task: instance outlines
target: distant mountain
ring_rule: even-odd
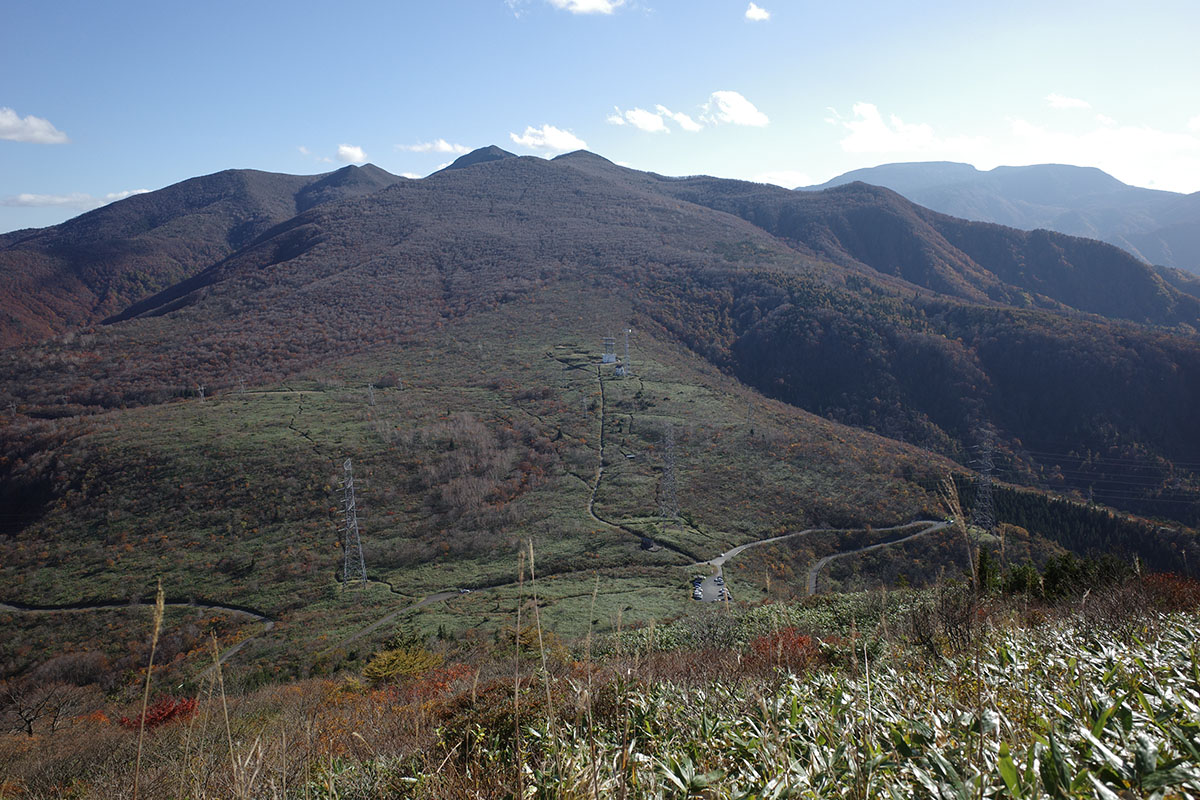
[[[276,381],[371,348],[403,346],[501,309],[520,317],[526,303],[551,291],[599,292],[633,307],[641,320],[756,390],[809,411],[951,455],[963,456],[981,426],[996,428],[1002,445],[1060,453],[1114,452],[1150,461],[1160,479],[1200,441],[1194,407],[1200,400],[1200,302],[1196,282],[1178,272],[1166,277],[1112,245],[1061,234],[966,221],[925,209],[886,189],[859,183],[809,193],[710,177],[670,178],[623,168],[589,152],[570,153],[549,161],[489,148],[421,181],[399,180],[375,191],[371,173],[345,172],[338,178],[281,180],[274,210],[294,215],[249,237],[233,252],[208,244],[207,227],[180,242],[211,247],[212,263],[110,315],[102,340],[85,360],[49,349],[37,359],[10,359],[0,402],[50,415],[158,402],[219,380]],[[302,189],[322,190],[349,185],[346,195],[296,212]],[[117,203],[126,234],[153,227]],[[1084,483],[1090,461],[1071,474]],[[1023,470],[1035,461],[1014,455]]]
[[[734,214],[785,240],[817,258],[874,275],[891,276],[939,293],[971,301],[1000,303],[1017,307],[1070,308],[1114,318],[1161,325],[1194,324],[1200,313],[1190,282],[1170,279],[1120,249],[1092,240],[1042,231],[1026,232],[998,225],[963,220],[930,211],[890,190],[858,182],[818,192],[792,192],[758,184],[697,177],[661,181],[660,190],[697,204]]]
[[[801,188],[807,191],[820,190],[858,181],[889,188],[925,207],[960,218],[990,222],[1028,230],[1041,228],[1112,243],[1153,264],[1200,272],[1200,192],[1189,195],[1130,186],[1097,169],[1064,165],[1004,166],[983,172],[967,164],[948,162],[896,163],[852,171],[819,185]]]
[[[401,179],[369,164],[362,167],[350,166],[319,176],[295,176],[248,170],[230,170],[187,180],[157,191],[131,197],[49,228],[17,231],[0,236],[0,345],[34,341],[62,331],[94,323],[123,309],[131,303],[186,278],[243,247],[274,226],[314,206],[374,192]]]

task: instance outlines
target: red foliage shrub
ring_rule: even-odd
[[[760,636],[750,641],[750,647],[753,654],[764,661],[794,669],[806,667],[816,660],[819,654],[819,649],[810,636],[800,633],[796,627],[787,627],[773,633]]]
[[[195,712],[197,704],[196,698],[175,698],[167,696],[160,699],[146,709],[144,715],[144,724],[147,729],[152,729],[173,721],[189,719]],[[119,724],[129,730],[137,730],[141,722],[141,718],[120,717]]]
[[[465,664],[452,664],[432,669],[418,680],[406,686],[405,699],[409,702],[422,703],[442,698],[447,695],[453,686],[467,677],[473,674],[473,670]]]
[[[1154,573],[1146,576],[1143,580],[1143,585],[1158,608],[1164,611],[1190,611],[1200,608],[1200,583],[1192,578],[1172,573]]]

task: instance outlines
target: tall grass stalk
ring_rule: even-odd
[[[194,714],[188,721],[187,729],[185,737],[184,755],[181,764],[179,786],[179,796],[183,798],[187,794],[185,790],[189,775],[192,770],[190,761],[192,736],[195,728],[196,717]],[[207,730],[208,706],[211,702],[216,677],[210,674],[208,684],[208,701],[206,705],[201,735],[202,738]],[[196,701],[198,706],[204,689],[198,688],[196,694]],[[200,795],[198,789],[193,794]]]
[[[522,549],[518,553],[518,594],[516,612],[513,701],[514,707],[514,747],[516,774],[516,798],[524,798],[524,771],[522,741],[520,723],[520,665],[521,643],[521,609],[523,598],[525,567],[524,562],[525,555]]]
[[[233,779],[236,793],[241,796],[241,783],[238,765],[232,739],[226,692],[224,688],[222,668],[215,635],[210,639],[213,656],[214,667],[222,701],[222,707]]]
[[[139,729],[133,787],[133,800],[137,800],[139,792],[140,778],[140,765],[142,756],[146,715],[150,689],[154,658],[164,616],[165,600],[163,589],[159,579],[156,594],[150,657],[146,674],[143,696],[143,701],[139,721]]]
[[[594,585],[589,612],[588,623],[588,631],[586,639],[586,662],[588,685],[588,692],[586,708],[588,729],[592,792],[594,800],[599,800],[598,771],[598,752],[595,731],[595,725],[593,711],[594,685],[593,676],[594,670],[592,660],[592,639],[595,607],[598,594],[599,577],[597,573],[594,578]]]
[[[531,538],[528,542],[529,562],[529,570],[534,608],[534,612],[546,699],[547,716],[546,721],[547,736],[554,753],[555,775],[557,780],[562,780],[562,767],[560,751],[555,730],[552,696],[548,663],[543,637],[543,631],[540,620],[540,611],[538,603],[534,551]]]

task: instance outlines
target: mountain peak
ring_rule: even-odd
[[[475,150],[460,157],[441,171],[460,169],[483,163],[517,157],[513,153],[506,151],[494,145],[490,145]]]
[[[601,162],[605,164],[614,164],[610,160],[590,151],[583,149],[573,151],[556,156],[551,161],[584,161]]]

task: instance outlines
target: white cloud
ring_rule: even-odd
[[[1105,126],[1114,126],[1117,124],[1116,120],[1102,113],[1098,113],[1095,117],[1096,121]]]
[[[427,142],[410,145],[396,145],[396,149],[405,151],[425,153],[431,152],[442,153],[453,153],[461,155],[470,152],[470,148],[460,144],[453,144],[444,139],[439,138],[431,142]]]
[[[586,149],[586,143],[570,132],[545,123],[540,129],[529,125],[525,130],[524,134],[519,136],[515,133],[509,133],[512,141],[529,149],[562,152],[580,149]]]
[[[151,190],[138,189],[111,193],[99,197],[84,193],[73,193],[65,195],[55,195],[24,193],[0,199],[0,205],[8,207],[59,207],[72,208],[82,211],[91,210],[134,195],[147,193]]]
[[[614,112],[606,117],[608,123],[618,125],[631,125],[643,131],[653,133],[670,133],[670,128],[665,124],[668,119],[676,123],[685,131],[694,132],[701,130],[703,126],[695,121],[692,117],[682,112],[673,112],[659,103],[653,112],[639,107],[623,111],[618,107],[614,107]]]
[[[1091,105],[1087,101],[1077,98],[1065,96],[1056,93],[1052,93],[1043,98],[1051,108],[1062,109],[1090,109]]]
[[[305,146],[298,146],[297,149],[302,156],[309,158],[319,163],[332,163],[333,159],[326,156],[319,156]]]
[[[669,130],[659,114],[639,108],[633,108],[624,113],[625,119],[635,127],[643,131],[654,133],[669,133]]]
[[[800,171],[790,170],[780,170],[761,173],[753,177],[754,182],[772,184],[791,189],[799,187],[812,185],[816,183],[809,174]]]
[[[414,173],[408,172],[400,173],[400,176],[405,178],[412,179],[420,179],[424,176]]]
[[[566,10],[574,14],[611,14],[618,8],[624,4],[625,0],[548,0],[555,8]]]
[[[874,104],[859,102],[852,107],[853,119],[845,119],[835,110],[827,121],[844,129],[848,134],[840,142],[843,151],[853,153],[908,153],[916,155],[938,153],[945,157],[953,156],[966,157],[977,153],[988,144],[986,137],[953,137],[945,138],[938,136],[930,125],[922,123],[905,123],[898,115],[890,115],[886,121]]]
[[[367,161],[367,155],[361,147],[344,144],[338,145],[337,154],[338,159],[345,162],[356,164],[360,164]]]
[[[712,93],[709,102],[705,107],[707,112],[706,121],[715,124],[720,122],[738,125],[761,127],[768,125],[769,121],[767,115],[757,109],[752,103],[739,93],[735,91],[717,91]]]
[[[662,105],[657,105],[656,109],[659,114],[673,120],[684,130],[690,132],[696,132],[701,130],[702,126],[691,117],[685,113],[681,112],[672,112]]]
[[[1187,128],[1192,131],[1196,132],[1200,132],[1200,115],[1196,115],[1190,119],[1187,123]]]
[[[753,21],[765,21],[770,19],[770,12],[760,7],[753,2],[750,2],[748,7],[745,12],[745,19]]]
[[[12,108],[0,107],[0,139],[14,141],[44,144],[61,144],[69,141],[65,133],[58,130],[48,120],[31,115],[21,118]]]

